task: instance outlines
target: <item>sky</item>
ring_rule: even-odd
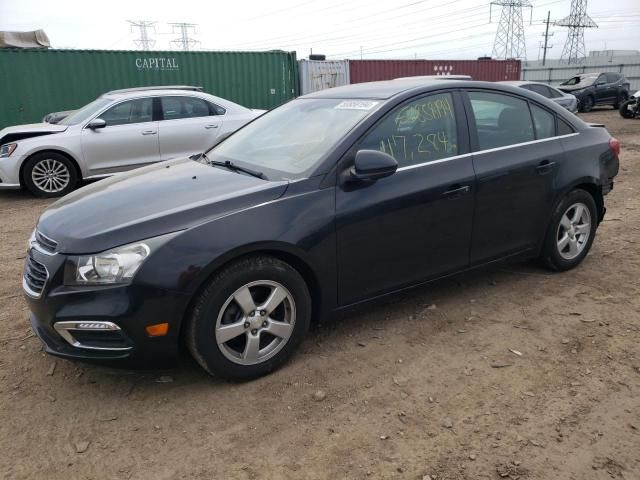
[[[310,52],[327,55],[330,59],[352,58],[441,59],[471,59],[491,54],[501,8],[493,5],[491,14],[488,0],[385,0],[271,0],[267,2],[252,0],[219,1],[213,0],[186,0],[168,2],[141,0],[111,0],[104,2],[85,0],[0,0],[0,30],[18,31],[44,29],[55,48],[138,50],[134,42],[138,35],[127,21],[156,21],[148,36],[155,41],[154,50],[175,50],[179,48],[173,41],[180,36],[167,24],[178,22],[196,24],[189,32],[189,37],[197,41],[191,49],[216,50],[295,50],[299,58],[306,58]],[[585,30],[586,50],[621,49],[640,50],[640,0],[589,0],[587,11],[600,28]],[[533,9],[524,9],[527,60],[539,59],[547,12],[551,11],[551,20],[559,20],[569,14],[571,0],[532,0]],[[566,38],[566,28],[552,25],[548,58],[559,58]]]

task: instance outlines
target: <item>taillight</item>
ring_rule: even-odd
[[[621,146],[619,140],[614,137],[611,137],[609,141],[609,146],[611,150],[616,156],[620,156]]]

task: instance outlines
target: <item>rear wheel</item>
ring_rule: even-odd
[[[613,108],[617,110],[619,109],[621,104],[622,104],[628,100],[628,96],[627,94],[623,92],[622,94],[618,95],[617,94],[616,101],[613,106]]]
[[[53,152],[43,152],[34,155],[27,160],[24,167],[23,176],[23,182],[26,187],[33,195],[41,197],[55,197],[62,196],[70,192],[75,187],[78,177],[76,169],[73,163],[66,156]]]
[[[573,268],[582,262],[588,253],[594,240],[597,224],[598,214],[596,204],[592,196],[584,190],[574,190],[567,195],[556,208],[547,232],[542,254],[542,260],[547,267],[556,271],[564,271]]]
[[[186,332],[187,345],[194,358],[210,374],[232,380],[247,380],[267,374],[282,365],[298,347],[308,329],[311,316],[311,299],[306,283],[300,274],[288,264],[270,256],[257,256],[244,259],[225,268],[212,279],[197,299]]]
[[[591,111],[594,105],[594,100],[592,96],[587,96],[584,100],[580,102],[580,111],[586,113]]]

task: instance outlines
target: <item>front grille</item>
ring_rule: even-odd
[[[26,287],[29,289],[29,293],[30,293],[40,296],[48,278],[48,272],[45,266],[34,259],[29,252],[26,258],[24,272],[24,279]]]
[[[36,231],[35,238],[36,242],[38,243],[39,247],[47,252],[51,253],[55,253],[57,246],[57,242],[44,235],[38,231]]]

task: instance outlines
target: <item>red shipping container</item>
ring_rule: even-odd
[[[475,80],[491,81],[514,80],[520,80],[521,64],[520,60],[494,60],[489,59],[485,60],[349,60],[350,83],[358,83],[383,80],[389,80],[401,77],[432,75],[469,75]]]

